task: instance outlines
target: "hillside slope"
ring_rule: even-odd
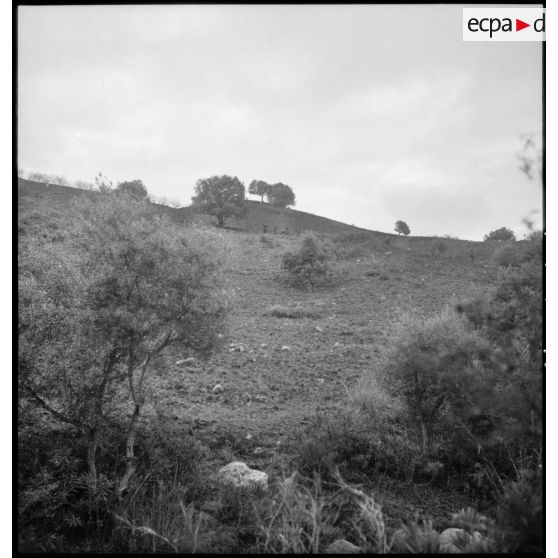
[[[268,204],[250,200],[246,200],[247,212],[245,217],[239,219],[231,218],[226,220],[226,228],[245,232],[262,233],[267,226],[267,232],[279,234],[283,232],[290,235],[310,231],[328,234],[339,234],[359,232],[366,232],[383,237],[396,235],[372,231],[294,209],[285,209],[272,206]],[[18,198],[20,202],[25,198],[41,199],[52,205],[66,205],[73,197],[84,194],[92,195],[87,191],[67,186],[51,185],[18,178]],[[200,224],[211,225],[216,219],[210,216],[196,213],[192,206],[177,208],[156,204],[162,212],[167,214],[174,220],[187,224]]]

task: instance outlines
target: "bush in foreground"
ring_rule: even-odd
[[[220,286],[218,261],[210,255],[205,237],[195,231],[181,229],[155,214],[148,204],[122,194],[100,193],[94,198],[75,201],[65,224],[64,242],[49,244],[28,234],[21,240],[19,254],[19,366],[18,383],[21,409],[35,417],[43,413],[51,420],[67,426],[78,438],[80,447],[85,448],[79,471],[84,476],[90,499],[95,500],[102,487],[109,486],[117,500],[123,497],[137,469],[137,457],[134,451],[142,409],[146,399],[145,378],[166,348],[177,343],[198,354],[208,354],[217,342],[227,301]],[[122,458],[116,467],[105,469],[98,456],[109,439],[117,431],[122,434],[121,445],[117,450]]]

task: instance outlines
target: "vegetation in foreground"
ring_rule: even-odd
[[[512,243],[513,258],[497,256],[500,244],[473,245],[444,238],[445,250],[409,239],[380,240],[366,232],[300,242],[269,234],[264,242],[254,236],[184,229],[157,215],[145,202],[108,193],[75,203],[67,213],[49,204],[22,204],[20,216],[20,316],[18,473],[19,543],[21,551],[156,552],[321,552],[343,539],[356,552],[444,552],[443,530],[453,526],[471,534],[456,543],[469,551],[542,552],[541,422],[542,418],[542,260],[540,239]],[[240,458],[268,471],[273,482],[266,493],[225,491],[213,475],[220,465]],[[255,434],[231,428],[249,418]],[[218,378],[225,386],[222,393],[212,391]],[[221,261],[215,257],[218,245],[226,247]],[[311,400],[323,403],[315,414],[310,407]],[[331,280],[321,281],[325,265]],[[356,387],[341,388],[340,378]],[[404,308],[415,314],[402,320]]]

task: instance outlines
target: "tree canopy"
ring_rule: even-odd
[[[409,235],[411,231],[409,227],[404,221],[398,220],[396,223],[395,227],[395,231],[399,234]]]
[[[264,196],[267,196],[272,186],[264,181],[258,180],[253,180],[250,184],[248,188],[248,193],[252,195],[256,195],[260,196],[262,203]]]
[[[501,228],[490,232],[484,237],[484,241],[515,241],[516,239],[514,232],[512,230],[505,227],[501,227]]]
[[[270,204],[281,207],[294,206],[295,204],[295,195],[291,187],[285,184],[281,183],[276,183],[271,186],[267,194],[267,197]]]
[[[234,216],[239,217],[243,216],[246,212],[245,199],[245,185],[236,177],[223,175],[197,180],[195,187],[195,194],[192,198],[194,207],[201,212],[216,216],[218,226],[222,227],[226,218]]]
[[[125,181],[118,184],[115,190],[120,193],[125,193],[134,198],[141,200],[149,200],[149,195],[148,190],[141,180],[135,179],[137,180]]]
[[[72,211],[57,224],[66,233],[62,242],[48,243],[39,236],[26,236],[20,244],[18,309],[19,313],[19,393],[30,403],[48,412],[57,419],[77,428],[88,441],[88,486],[94,492],[98,479],[95,456],[110,419],[123,418],[113,400],[127,392],[133,411],[129,426],[126,474],[119,485],[120,495],[134,469],[133,446],[136,424],[145,397],[144,378],[160,353],[170,344],[179,344],[193,352],[208,352],[217,341],[226,302],[220,283],[218,263],[214,258],[215,248],[201,233],[180,228],[155,213],[150,205],[127,195],[117,196],[105,191],[92,200],[84,197],[72,204]]]

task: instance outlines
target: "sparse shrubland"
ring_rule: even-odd
[[[107,186],[66,207],[45,197],[21,205],[19,217],[20,317],[18,471],[19,547],[22,551],[152,553],[319,552],[345,547],[371,553],[445,551],[443,531],[449,526],[463,529],[454,545],[470,552],[534,552],[542,550],[542,258],[541,237],[514,243],[514,265],[499,265],[495,254],[507,244],[408,238],[357,232],[331,238],[315,234],[298,238],[241,232],[210,232],[172,224],[157,215],[157,207],[114,195]],[[258,493],[223,488],[214,475],[223,464],[240,460],[269,474],[269,490]],[[272,279],[285,261],[284,273],[297,290]],[[184,335],[168,345],[161,345],[170,330]],[[227,348],[219,351],[225,318],[228,324]],[[224,263],[216,257],[217,243],[229,255]],[[332,267],[344,280],[330,281]]]

